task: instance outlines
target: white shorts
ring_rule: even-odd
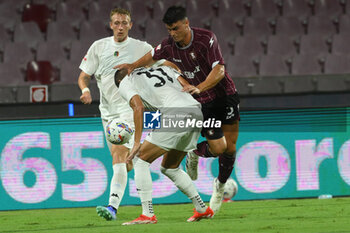
[[[134,131],[135,129],[135,127],[133,119],[133,114],[128,114],[126,115],[121,115],[120,117],[116,118],[114,119],[116,119],[120,122],[128,124]],[[113,144],[107,140],[106,133],[106,128],[108,121],[109,120],[102,119],[102,122],[105,136],[108,147],[111,153],[112,146]],[[132,149],[132,148],[134,144],[134,133],[128,143],[123,144],[123,146],[127,147],[128,149]]]
[[[145,139],[149,142],[167,151],[174,149],[179,151],[188,152],[196,149],[196,145],[197,145],[201,130],[201,128],[191,128],[193,129],[185,128],[167,131],[163,129],[156,129],[149,134]],[[198,120],[203,120],[203,117],[200,108],[197,109],[197,114],[193,113],[193,116]],[[178,115],[182,113],[176,112]],[[188,112],[184,113],[188,115]]]

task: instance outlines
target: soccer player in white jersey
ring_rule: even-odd
[[[104,130],[108,121],[115,118],[120,119],[121,122],[126,122],[132,127],[134,126],[133,119],[133,111],[125,100],[120,95],[118,89],[114,83],[114,75],[115,71],[113,68],[114,64],[130,63],[135,61],[150,51],[153,47],[145,42],[128,37],[128,33],[132,26],[130,12],[124,9],[116,8],[110,12],[110,27],[113,31],[113,36],[101,39],[94,42],[83,59],[79,68],[82,70],[77,81],[82,92],[80,99],[82,103],[89,104],[93,101],[88,87],[93,74],[96,79],[100,94],[100,104],[99,106]],[[107,139],[107,143],[112,156],[113,170],[113,174],[110,186],[110,191],[109,204],[107,207],[101,206],[96,207],[97,214],[107,220],[116,220],[116,213],[122,199],[127,182],[127,171],[132,169],[132,163],[127,164],[126,160],[129,150],[133,145],[133,139],[128,144],[120,145],[113,145]]]
[[[204,204],[188,174],[179,168],[180,164],[187,152],[195,148],[201,131],[201,127],[197,125],[190,126],[186,122],[204,121],[202,116],[200,103],[193,98],[189,93],[182,91],[183,89],[180,83],[186,82],[175,69],[165,66],[154,68],[140,68],[135,70],[127,77],[127,69],[117,70],[115,78],[115,83],[119,88],[120,94],[130,105],[134,111],[135,133],[135,140],[134,145],[127,160],[133,159],[136,154],[140,155],[134,166],[136,187],[140,197],[142,206],[142,214],[135,220],[122,224],[125,225],[157,223],[157,219],[153,212],[152,199],[152,180],[149,167],[152,162],[160,156],[164,155],[160,169],[162,173],[169,177],[174,183],[193,203],[195,207],[194,215],[186,220],[189,222],[198,221],[204,218],[211,218],[214,214],[213,210]],[[163,129],[159,128],[154,129],[146,138],[142,144],[140,143],[143,125],[144,107],[158,110],[154,113],[153,118],[157,118],[160,114],[164,120],[167,116],[170,120],[178,122],[180,126],[180,121],[188,125],[181,127]]]

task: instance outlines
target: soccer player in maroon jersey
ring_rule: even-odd
[[[205,119],[214,118],[221,121],[222,124],[220,128],[203,128],[202,133],[207,140],[197,145],[197,149],[187,155],[186,168],[188,173],[193,180],[197,179],[198,156],[207,157],[219,157],[219,176],[214,180],[213,187],[213,192],[210,202],[210,206],[215,213],[219,210],[221,206],[224,188],[225,183],[232,173],[236,152],[236,142],[238,137],[239,125],[239,97],[234,84],[226,71],[224,62],[218,42],[214,33],[204,29],[189,26],[189,21],[186,14],[186,9],[180,6],[171,6],[166,12],[163,19],[170,35],[158,46],[137,61],[131,64],[125,64],[114,67],[117,68],[127,68],[129,72],[138,67],[144,66],[152,64],[161,59],[165,59],[175,64],[180,68],[189,84],[184,86],[183,90],[192,94],[202,105],[202,111]]]

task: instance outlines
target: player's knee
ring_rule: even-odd
[[[225,149],[224,153],[232,155],[236,153],[236,144],[228,144],[226,150]]]
[[[160,170],[162,173],[163,174],[171,178],[172,177],[174,173],[176,173],[179,168],[166,168],[162,166],[161,165]]]
[[[221,154],[223,154],[227,149],[227,147],[222,145],[223,146],[218,146],[211,148],[213,147],[210,147],[210,151],[213,155],[218,156]]]
[[[114,152],[112,153],[113,163],[126,163],[126,157],[121,155],[121,154],[117,152]]]

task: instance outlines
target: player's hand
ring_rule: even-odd
[[[139,153],[141,145],[140,143],[136,143],[135,141],[134,145],[127,158],[127,162],[129,162]]]
[[[182,91],[187,92],[193,95],[194,94],[200,94],[200,90],[196,87],[192,85],[185,85],[182,90]]]
[[[121,64],[113,67],[113,69],[127,69],[128,71],[128,75],[135,69],[132,64],[131,64],[123,63],[125,64]]]
[[[92,100],[92,98],[90,92],[86,91],[88,92],[84,92],[80,97],[81,102],[84,104],[91,104]]]

